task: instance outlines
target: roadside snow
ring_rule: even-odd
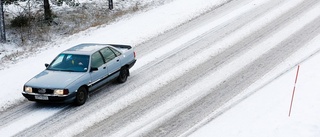
[[[216,112],[189,131],[185,133],[187,135],[197,128],[201,128],[190,135],[190,137],[211,136],[222,136],[253,137],[257,136],[264,137],[281,137],[285,136],[296,137],[316,137],[320,136],[320,119],[318,115],[320,112],[320,94],[319,90],[320,72],[319,74],[320,65],[317,65],[320,58],[320,34],[302,49],[293,55],[285,61],[247,89],[242,93],[227,103]],[[319,4],[315,8],[311,10],[304,16],[299,19],[300,21],[311,20],[316,17],[319,17]],[[297,82],[291,115],[289,118],[289,110],[297,71],[297,67],[300,63],[300,69]],[[297,22],[295,26],[288,26],[288,32],[290,32],[290,28],[296,28],[297,26],[304,25]],[[279,38],[286,35],[279,33]],[[223,112],[223,114],[217,114]]]
[[[194,127],[202,127],[190,135],[190,137],[213,136],[221,136],[230,137],[234,136],[241,137],[253,137],[257,136],[264,137],[282,137],[286,136],[295,137],[316,137],[320,136],[320,119],[318,115],[320,112],[320,91],[319,83],[320,79],[320,65],[317,65],[320,59],[320,34],[301,50],[286,60],[281,65],[274,69],[263,78],[255,83],[244,92],[232,100],[221,108],[221,111],[229,110],[212,120],[213,116],[205,120],[200,124]],[[291,115],[289,118],[289,110],[298,64],[300,64],[300,68],[294,99]],[[211,120],[211,122],[206,123]]]

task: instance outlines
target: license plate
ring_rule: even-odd
[[[36,98],[34,99],[43,100],[49,100],[48,97],[49,96],[43,96],[39,95],[34,97]]]

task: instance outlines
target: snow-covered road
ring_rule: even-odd
[[[184,22],[174,21],[169,26],[175,26],[143,43],[139,38],[128,40],[136,44],[135,49],[138,56],[138,63],[132,68],[131,76],[125,84],[118,85],[112,83],[103,87],[91,94],[89,100],[85,105],[78,107],[63,104],[57,105],[37,104],[26,101],[2,112],[0,116],[0,136],[45,136],[49,135],[60,136],[178,136],[186,136],[208,121],[203,121],[218,116],[226,110],[220,108],[243,92],[292,55],[301,49],[320,34],[320,2],[316,0],[222,0],[218,2],[206,2],[206,0],[200,0],[196,2],[192,0],[177,0],[113,25],[112,29],[108,27],[109,31],[122,28],[127,28],[135,24],[141,26],[156,22],[140,21],[160,16],[164,17],[187,12],[191,15],[184,17]],[[88,31],[86,35],[75,36],[68,44],[77,43],[79,39],[101,42],[105,43],[104,37],[105,27],[100,29]],[[168,9],[179,5],[183,8],[170,11]],[[197,12],[188,11],[192,7],[196,7]],[[135,28],[128,35],[140,31]],[[153,36],[156,32],[149,30],[149,35]],[[24,60],[16,66],[27,64]],[[57,47],[53,53],[57,53],[61,47]],[[1,74],[10,70],[2,70]],[[29,61],[36,59],[31,57]],[[200,17],[192,18],[201,14]],[[51,51],[44,51],[44,54]],[[204,2],[209,4],[204,6]]]

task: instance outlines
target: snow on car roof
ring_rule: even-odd
[[[106,44],[102,44],[90,43],[86,43],[84,44],[80,44],[71,48],[68,49],[63,52],[64,53],[70,53],[85,54],[92,54],[97,51],[103,48],[109,46]]]

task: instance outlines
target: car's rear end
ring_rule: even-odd
[[[122,58],[121,60],[121,64],[122,62],[121,66],[128,66],[128,70],[129,69],[135,64],[136,60],[136,54],[133,47],[128,45],[124,45],[110,44],[111,46],[115,48],[122,53],[121,58]]]

